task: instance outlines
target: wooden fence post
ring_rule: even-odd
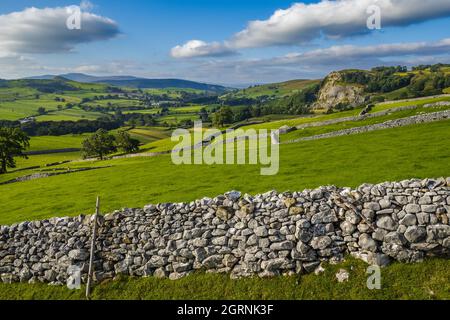
[[[93,220],[94,225],[93,230],[91,242],[90,254],[89,267],[87,282],[86,289],[86,298],[89,299],[91,291],[91,285],[93,273],[93,263],[94,259],[96,242],[97,228],[97,220],[98,216],[100,213],[100,199],[101,198],[97,197],[96,206],[96,211]]]

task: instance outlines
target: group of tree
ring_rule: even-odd
[[[114,115],[114,119],[124,124],[127,124],[131,126],[152,126],[157,124],[158,123],[154,116],[152,114],[132,113],[128,113],[124,114],[121,110],[116,110]]]
[[[82,153],[84,158],[97,157],[102,161],[106,156],[119,150],[123,151],[125,153],[131,153],[139,151],[139,140],[132,138],[129,133],[121,129],[116,136],[109,134],[107,130],[103,129],[99,129],[99,130],[84,140],[82,144]]]
[[[420,65],[412,67],[412,71],[424,71],[428,69],[432,72],[436,72],[441,71],[441,68],[448,67],[450,67],[450,64],[446,64],[438,63],[439,64],[429,65]]]
[[[28,122],[21,124],[15,121],[3,121],[3,125],[10,127],[19,127],[30,136],[45,136],[52,135],[56,136],[70,134],[74,134],[91,133],[96,131],[99,129],[111,130],[120,128],[123,124],[123,121],[108,117],[104,117],[96,120],[61,121]]]
[[[412,98],[438,94],[442,94],[443,89],[450,87],[450,75],[442,71],[442,68],[448,66],[443,64],[435,65],[423,65],[415,67],[412,70],[417,72],[409,72],[406,66],[381,67],[372,68],[371,72],[355,70],[345,71],[341,73],[344,83],[357,84],[365,86],[366,93],[371,94],[383,94],[392,92],[400,89],[404,89],[403,93],[398,98]],[[424,72],[428,70],[431,72]]]

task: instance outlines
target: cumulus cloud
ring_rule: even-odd
[[[171,49],[171,56],[175,58],[189,58],[209,56],[210,57],[217,57],[231,55],[235,54],[235,51],[230,48],[227,44],[222,44],[217,42],[213,42],[209,43],[203,41],[197,40],[191,40],[182,45],[179,45]]]
[[[291,53],[282,57],[270,59],[271,63],[284,64],[304,63],[325,64],[332,64],[362,60],[378,59],[405,56],[415,56],[436,55],[447,54],[450,49],[450,38],[434,42],[424,42],[402,43],[384,44],[368,46],[343,45],[309,51],[302,53]]]
[[[66,7],[48,8],[40,9],[32,7],[19,12],[15,12],[3,15],[0,15],[0,51],[12,53],[48,53],[69,52],[73,50],[78,44],[110,39],[119,34],[119,29],[116,22],[108,18],[85,11],[93,6],[89,1],[83,1],[80,7]],[[73,11],[77,8],[81,11],[80,22],[81,29],[69,30],[66,25],[67,19],[75,12]]]
[[[367,9],[374,5],[380,9],[382,28],[400,26],[405,26],[450,15],[450,0],[339,0],[333,1],[323,0],[317,3],[308,4],[302,3],[296,3],[287,9],[276,10],[267,20],[260,20],[250,21],[245,29],[237,33],[222,44],[215,42],[215,47],[225,47],[231,50],[260,47],[287,45],[301,45],[323,37],[334,39],[366,34],[372,31],[367,28],[367,21],[373,12]],[[208,56],[208,50],[204,50],[200,56]]]
[[[304,43],[323,36],[333,38],[340,38],[371,32],[367,27],[367,20],[371,13],[367,9],[374,5],[380,8],[382,27],[403,26],[450,15],[450,1],[446,0],[349,0],[328,1],[324,0],[318,3],[311,4],[297,3],[285,10],[277,10],[268,20],[251,21],[245,29],[235,35],[232,40],[235,47],[241,48]]]

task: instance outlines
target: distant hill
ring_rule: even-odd
[[[247,88],[228,93],[221,97],[221,98],[225,100],[231,98],[231,99],[238,98],[261,99],[265,100],[284,97],[291,96],[301,91],[310,86],[320,83],[320,80],[314,80],[300,79],[298,80],[292,80],[284,82],[267,84],[258,85],[254,85]]]
[[[192,81],[179,79],[152,79],[140,78],[132,76],[109,76],[107,77],[93,76],[80,73],[67,73],[69,74],[53,75],[45,75],[26,78],[29,79],[50,80],[58,77],[74,81],[86,83],[101,83],[110,85],[143,89],[164,89],[169,88],[192,89],[201,90],[221,94],[231,90],[231,89],[223,86]]]
[[[110,85],[98,83],[84,83],[71,80],[58,76],[48,79],[30,79],[8,80],[0,80],[0,88],[4,88],[19,89],[19,88],[26,89],[35,90],[35,93],[60,93],[64,92],[84,90],[88,90],[92,92],[112,92],[121,89],[119,88],[112,88]],[[33,91],[29,91],[30,94]]]
[[[263,114],[278,113],[285,113],[290,114],[314,110],[321,112],[326,112],[334,110],[343,110],[389,100],[394,100],[414,98],[450,93],[450,65],[443,64],[415,66],[411,69],[401,66],[376,67],[369,70],[350,69],[332,72],[321,80],[293,80],[284,82],[251,86],[245,89],[235,91],[224,94],[220,98],[225,105],[238,106],[258,105],[263,110]]]

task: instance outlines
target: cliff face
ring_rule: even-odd
[[[344,107],[348,106],[353,107],[359,106],[365,102],[364,87],[359,85],[351,84],[346,84],[343,80],[342,74],[339,72],[332,72],[326,77],[322,86],[318,94],[318,98],[316,102],[313,106],[313,110],[324,110],[326,111],[340,105]]]

